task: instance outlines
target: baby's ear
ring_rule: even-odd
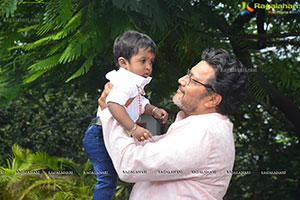
[[[123,57],[119,57],[118,60],[118,62],[120,66],[121,67],[125,69],[127,69],[128,63],[128,61]]]

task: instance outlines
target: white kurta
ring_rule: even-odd
[[[111,102],[117,103],[123,107],[130,98],[134,98],[131,104],[126,108],[130,117],[133,121],[137,121],[139,117],[139,106],[138,87],[144,88],[151,80],[151,77],[145,78],[129,71],[121,67],[118,71],[114,70],[107,73],[106,78],[113,84],[113,88],[109,94],[106,99],[106,103]],[[146,105],[150,103],[148,99],[141,95],[140,99],[142,107],[141,113],[144,113]],[[100,111],[102,110],[98,106],[97,116],[100,116]]]

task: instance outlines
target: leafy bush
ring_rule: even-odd
[[[79,163],[83,163],[88,159],[83,150],[82,140],[84,133],[95,113],[97,106],[97,97],[93,98],[87,95],[80,95],[69,89],[57,91],[53,89],[35,91],[31,90],[27,92],[21,97],[5,106],[0,108],[0,116],[1,120],[0,125],[0,151],[1,163],[9,157],[11,146],[16,143],[23,147],[31,149],[33,151],[44,151],[51,155],[61,157],[67,157],[72,159]]]
[[[0,166],[0,199],[11,200],[20,199],[18,200],[29,199],[27,200],[36,199],[47,199],[60,200],[64,199],[75,200],[79,199],[84,200],[91,199],[96,179],[94,175],[90,175],[84,172],[92,169],[92,165],[89,160],[83,165],[78,165],[69,159],[50,156],[44,152],[32,152],[28,149],[24,149],[17,145],[12,146],[13,157],[7,162],[6,166]],[[113,200],[123,200],[128,199],[129,191],[132,185],[119,181],[117,189]]]

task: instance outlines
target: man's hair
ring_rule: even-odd
[[[150,48],[150,52],[155,53],[156,51],[156,45],[154,41],[147,35],[136,31],[131,30],[127,30],[129,31],[126,31],[121,35],[116,38],[114,42],[113,51],[116,64],[119,68],[118,58],[120,57],[124,57],[129,63],[132,56],[138,53],[138,50],[141,48],[147,49]]]
[[[229,115],[235,112],[239,108],[247,94],[248,84],[248,75],[244,67],[241,62],[229,55],[229,53],[223,49],[216,49],[210,48],[212,49],[205,49],[202,54],[202,60],[206,61],[209,65],[215,69],[215,76],[209,79],[208,82],[218,94],[222,96],[222,100],[220,104],[216,108],[218,112],[224,115]]]

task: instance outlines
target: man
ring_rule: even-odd
[[[121,180],[135,183],[129,199],[134,200],[167,200],[171,199],[186,200],[190,199],[211,200],[222,199],[226,192],[231,178],[229,171],[233,169],[235,150],[231,123],[228,118],[241,104],[245,96],[248,83],[246,73],[241,63],[230,56],[224,49],[206,49],[202,55],[202,60],[190,70],[188,74],[178,80],[180,85],[172,100],[181,110],[177,115],[176,121],[171,125],[167,133],[151,142],[147,142],[142,145],[135,142],[126,131],[113,119],[104,102],[110,87],[109,83],[98,102],[103,110],[100,116],[104,127],[104,141],[115,168]]]

